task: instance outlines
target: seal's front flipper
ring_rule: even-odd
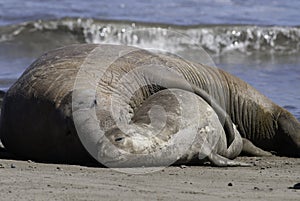
[[[215,153],[211,153],[208,157],[209,160],[212,164],[213,165],[221,167],[234,166],[252,166],[252,165],[247,163],[231,160],[224,157],[220,155]]]
[[[265,151],[255,146],[252,142],[245,138],[242,138],[243,142],[243,146],[242,153],[243,155],[258,156],[272,156],[272,153]]]

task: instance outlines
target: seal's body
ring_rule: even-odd
[[[166,88],[175,88],[193,92],[208,102],[217,114],[226,132],[226,137],[229,142],[234,142],[235,133],[230,120],[235,124],[242,137],[251,141],[255,145],[263,149],[287,156],[299,156],[300,144],[300,124],[289,112],[275,104],[248,84],[222,70],[187,61],[182,58],[152,53],[144,50],[127,46],[85,44],[65,47],[48,52],[35,61],[6,93],[1,112],[0,133],[1,140],[6,149],[18,156],[34,160],[70,163],[80,163],[92,160],[84,147],[86,145],[96,147],[99,142],[97,136],[103,136],[106,131],[114,127],[120,121],[129,124],[144,101],[154,94]],[[95,157],[98,153],[96,148],[88,152]],[[120,119],[114,116],[115,109],[120,115]],[[255,153],[253,146],[247,151]]]

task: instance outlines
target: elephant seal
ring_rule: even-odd
[[[141,65],[148,66],[153,64],[152,59],[157,59],[158,65],[164,65],[155,54],[133,47],[109,45],[89,45],[76,45],[65,47],[48,52],[34,62],[8,91],[5,96],[0,124],[0,137],[6,149],[17,156],[39,161],[70,163],[83,163],[93,161],[82,145],[82,139],[78,139],[78,130],[82,130],[86,136],[92,136],[94,131],[100,130],[100,136],[102,131],[108,129],[116,123],[112,113],[113,108],[107,109],[111,104],[113,96],[117,96],[117,107],[122,109],[124,121],[129,121],[140,104],[152,94],[164,88],[174,87],[189,90],[214,103],[214,108],[220,117],[224,119],[228,129],[233,137],[234,131],[229,116],[205,91],[181,79],[175,79],[167,73],[164,79],[153,76],[151,71],[142,68],[142,72],[138,72]],[[77,127],[74,123],[74,116],[83,118],[85,114],[76,115],[80,110],[76,107],[83,103],[89,106],[85,109],[95,108],[99,121],[91,125],[85,123],[88,119],[82,119],[83,123]],[[117,84],[121,78],[126,77],[130,72],[134,72],[128,83]],[[80,77],[82,82],[81,86],[75,86]],[[113,62],[103,66],[111,57]],[[91,137],[87,138],[92,143],[97,141]],[[79,94],[84,94],[81,98],[74,98]],[[85,62],[89,56],[93,57],[86,63]],[[101,78],[96,76],[101,73]],[[95,151],[89,154],[95,155]],[[100,128],[94,125],[99,124]],[[90,65],[89,69],[85,68]]]
[[[98,160],[108,167],[128,167],[167,166],[173,164],[186,164],[192,162],[195,164],[200,164],[208,160],[214,165],[219,166],[248,166],[248,164],[236,161],[230,160],[236,157],[241,153],[243,146],[242,138],[235,128],[235,139],[227,149],[227,142],[225,133],[216,113],[202,98],[190,92],[178,89],[165,89],[150,96],[138,109],[134,115],[131,122],[122,129],[121,125],[115,126],[105,132],[105,139],[99,140],[98,147]]]
[[[247,152],[251,154],[262,154],[259,148],[269,151],[273,151],[280,155],[299,157],[300,133],[300,124],[289,112],[274,103],[245,82],[220,69],[190,62],[178,57],[154,53],[134,47],[111,45],[82,44],[65,47],[50,51],[36,60],[7,92],[4,99],[0,123],[0,137],[6,149],[18,156],[35,160],[68,163],[83,163],[87,161],[91,161],[91,157],[82,145],[89,143],[97,147],[98,140],[95,136],[101,132],[101,136],[108,130],[115,126],[119,121],[130,122],[136,111],[149,96],[167,88],[176,88],[188,91],[193,91],[211,105],[218,115],[220,121],[225,127],[228,142],[234,142],[234,132],[231,121],[236,124],[237,128],[247,145]],[[98,152],[96,148],[88,151],[92,156],[97,156]],[[89,118],[84,111],[90,112],[95,111],[93,118]],[[120,118],[115,118],[113,110],[119,110]],[[81,123],[74,123],[79,119]],[[86,139],[79,138],[86,135]],[[80,108],[83,104],[85,108]]]

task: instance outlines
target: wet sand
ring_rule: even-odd
[[[101,200],[232,200],[270,200],[274,201],[291,200],[299,200],[300,196],[300,190],[289,188],[300,182],[300,159],[281,157],[240,157],[237,159],[255,165],[251,167],[228,167],[224,168],[205,166],[188,166],[168,167],[157,172],[137,175],[122,173],[108,168],[92,167],[73,165],[51,164],[39,163],[28,161],[0,159],[0,200]]]

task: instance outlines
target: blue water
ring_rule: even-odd
[[[275,102],[291,111],[294,115],[300,118],[300,43],[300,1],[296,0],[179,0],[91,0],[87,1],[77,0],[0,0],[0,89],[5,90],[15,81],[32,61],[44,52],[57,47],[74,43],[85,43],[120,42],[119,35],[142,28],[147,30],[139,39],[140,43],[135,45],[145,47],[150,46],[164,48],[169,51],[176,51],[179,47],[184,49],[185,55],[190,56],[197,54],[193,43],[199,47],[203,47],[212,58],[215,64],[248,82]],[[190,41],[184,42],[159,35],[163,32],[160,27],[190,36]]]
[[[85,1],[77,0],[49,0],[45,1],[39,0],[0,0],[0,25],[4,25],[40,19],[59,18],[68,16],[71,17],[77,17],[120,20],[128,20],[148,22],[186,25],[205,24],[245,24],[268,25],[277,25],[292,26],[299,25],[300,14],[300,1],[296,0],[125,0],[89,0]]]

